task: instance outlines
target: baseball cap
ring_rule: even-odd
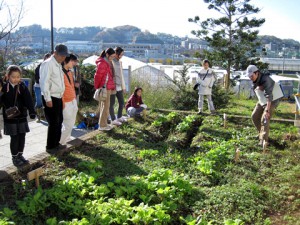
[[[62,44],[57,44],[55,47],[55,51],[56,51],[58,55],[64,56],[68,57],[66,56],[69,56],[69,54],[67,46]]]
[[[249,65],[246,70],[246,75],[247,73],[248,77],[251,77],[253,73],[259,70],[255,65]]]

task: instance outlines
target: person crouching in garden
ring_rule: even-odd
[[[71,70],[77,62],[77,56],[73,54],[70,54],[65,60],[62,64],[62,69],[64,73],[64,78],[65,90],[62,98],[63,104],[63,123],[62,132],[60,140],[60,144],[62,145],[66,145],[66,144],[70,139],[72,130],[74,125],[75,125],[76,117],[78,110],[76,95],[74,83],[74,79]]]
[[[12,161],[15,166],[20,167],[30,162],[24,158],[23,153],[25,145],[25,139],[26,133],[30,131],[28,126],[27,115],[28,117],[27,110],[28,110],[31,119],[35,119],[36,115],[34,108],[33,100],[29,91],[27,87],[21,80],[22,71],[21,68],[15,65],[12,65],[7,68],[7,76],[8,80],[3,86],[1,91],[2,95],[1,100],[3,104],[4,133],[6,135],[10,135],[11,139],[10,143],[10,147],[12,156]],[[12,111],[12,108],[17,109]]]
[[[142,96],[142,91],[143,91],[141,87],[136,87],[133,94],[130,97],[127,101],[126,105],[125,106],[127,113],[129,117],[134,117],[137,115],[141,115],[145,118],[146,117],[146,113],[147,105],[143,103]]]
[[[203,68],[198,74],[197,80],[198,88],[199,99],[198,102],[198,114],[204,113],[203,112],[203,106],[204,96],[208,97],[207,98],[208,104],[208,108],[211,114],[215,114],[216,113],[212,99],[212,88],[216,79],[215,76],[214,72],[210,67],[209,69],[210,62],[206,59],[204,60],[203,61]]]
[[[259,134],[259,145],[262,147],[264,140],[268,146],[269,138],[270,120],[273,113],[279,104],[280,100],[283,96],[282,90],[278,83],[271,78],[269,73],[264,73],[260,72],[258,68],[254,65],[249,65],[246,69],[248,77],[253,81],[253,88],[255,93],[258,98],[258,101],[252,113],[252,120]]]
[[[100,56],[96,61],[97,69],[96,67],[96,72],[94,76],[94,88],[96,89],[104,87],[106,87],[107,91],[107,95],[105,100],[99,102],[99,113],[100,111],[99,120],[99,130],[111,130],[112,126],[108,125],[109,110],[110,104],[110,96],[112,91],[115,90],[115,84],[113,78],[112,69],[110,65],[115,56],[115,50],[111,48],[107,48],[109,49],[102,51],[101,55]]]

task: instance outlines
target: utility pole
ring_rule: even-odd
[[[172,54],[172,65],[174,65],[174,61],[175,47],[175,37],[173,37],[173,47],[172,51],[173,49]]]
[[[284,44],[282,49],[283,51],[282,57],[283,57],[282,73],[282,75],[284,75],[284,71],[285,57],[285,46]]]
[[[50,0],[51,14],[50,12],[51,18],[51,53],[54,53],[54,38],[53,23],[53,0]]]

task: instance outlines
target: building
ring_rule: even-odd
[[[269,64],[269,68],[268,68],[270,72],[278,73],[282,73],[282,72],[286,73],[295,74],[296,72],[300,72],[300,59],[281,58],[261,58],[261,61]]]
[[[126,51],[127,51],[131,52],[134,57],[144,57],[146,56],[146,52],[150,53],[153,57],[153,55],[158,55],[163,53],[163,49],[161,44],[141,43],[131,43],[127,44],[115,43],[103,43],[103,44],[102,48],[105,49],[110,48],[114,48],[118,46],[122,48]]]
[[[77,53],[98,53],[101,51],[102,47],[102,43],[100,42],[82,41],[68,41],[64,43],[67,47],[68,47],[69,51]]]

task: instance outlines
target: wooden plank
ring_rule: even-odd
[[[38,188],[40,184],[39,182],[39,178],[43,173],[43,168],[41,167],[39,168],[38,168],[28,173],[27,172],[27,177],[28,181],[30,181],[34,179],[35,179],[35,184],[37,188]]]

